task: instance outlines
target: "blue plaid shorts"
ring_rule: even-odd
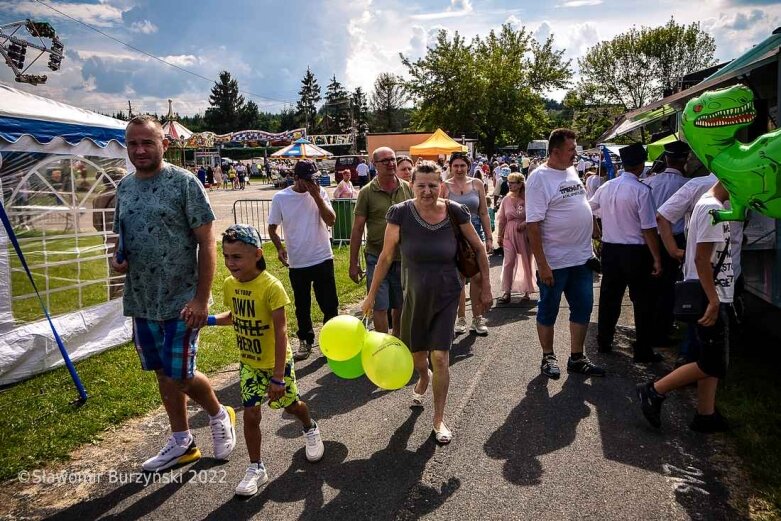
[[[133,317],[133,333],[134,343],[143,369],[156,371],[162,369],[165,375],[176,380],[184,380],[192,378],[194,374],[199,330],[189,328],[183,320],[177,318],[163,321],[157,321]]]

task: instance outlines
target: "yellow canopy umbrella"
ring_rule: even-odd
[[[436,156],[442,154],[446,155],[455,152],[467,152],[468,148],[452,139],[441,129],[437,129],[428,139],[418,145],[410,147],[410,154],[414,156]]]

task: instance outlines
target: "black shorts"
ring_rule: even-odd
[[[717,320],[712,327],[697,326],[696,332],[699,343],[696,364],[707,375],[721,379],[725,378],[729,359],[729,315],[731,311],[731,304],[721,304]]]

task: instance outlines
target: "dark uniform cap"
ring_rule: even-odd
[[[685,142],[678,140],[664,145],[665,155],[675,158],[684,159],[688,157],[690,150],[689,145]]]
[[[633,167],[644,163],[647,158],[647,152],[643,145],[639,143],[635,143],[621,148],[619,152],[624,167]]]
[[[312,179],[313,175],[318,171],[318,169],[314,162],[307,160],[301,160],[296,163],[294,170],[294,174],[299,178],[307,180]]]

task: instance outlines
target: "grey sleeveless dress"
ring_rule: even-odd
[[[400,226],[400,240],[402,279],[404,294],[400,331],[401,340],[414,352],[433,350],[449,350],[453,340],[455,323],[462,282],[455,262],[456,250],[456,239],[448,216],[441,222],[433,225],[426,222],[418,215],[412,199],[390,207],[386,217],[387,221]],[[449,202],[457,222],[461,224],[469,222],[469,212],[463,205]]]

